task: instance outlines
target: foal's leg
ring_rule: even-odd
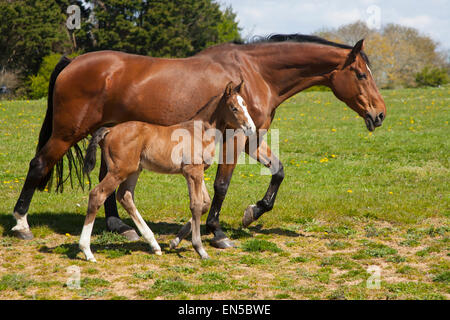
[[[90,240],[93,227],[97,211],[103,204],[106,199],[117,187],[121,181],[121,180],[110,174],[107,174],[105,178],[90,192],[89,196],[89,200],[87,213],[81,235],[80,237],[79,246],[85,255],[88,261],[96,262],[90,248]]]
[[[16,220],[16,225],[12,229],[16,237],[27,240],[34,238],[33,235],[29,228],[27,220],[27,213],[33,196],[36,189],[47,175],[56,163],[67,151],[72,146],[69,142],[51,137],[43,147],[30,162],[27,176],[20,195],[14,208],[13,216]]]
[[[282,163],[280,161],[271,151],[264,140],[263,140],[256,150],[249,150],[248,146],[245,151],[252,157],[271,170],[272,177],[270,183],[270,184],[264,197],[254,205],[248,206],[244,213],[242,223],[244,227],[248,227],[251,223],[255,221],[264,213],[271,210],[273,208],[278,190],[284,178],[284,172]]]
[[[190,165],[183,168],[183,173],[186,179],[189,191],[190,201],[190,207],[192,215],[192,243],[194,248],[199,255],[203,259],[208,259],[209,257],[203,247],[201,239],[200,228],[200,221],[203,209],[203,194],[202,190],[203,176],[203,166],[198,166]]]
[[[141,171],[137,171],[129,176],[119,187],[117,195],[120,203],[129,214],[144,238],[150,245],[155,254],[161,255],[161,249],[155,238],[153,233],[144,220],[138,211],[135,205],[134,200],[134,191],[140,172]]]
[[[116,199],[115,190],[106,200],[104,204],[105,210],[105,218],[107,230],[118,233],[124,236],[131,241],[138,241],[139,237],[135,230],[123,222],[120,218],[118,214]],[[102,152],[101,159],[101,163],[99,175],[100,182],[105,176],[107,172],[107,166]]]
[[[172,249],[176,248],[181,241],[189,235],[192,229],[192,217],[180,230],[177,235],[177,237],[170,242],[170,248]],[[208,191],[205,184],[204,180],[203,179],[202,186],[203,204],[202,211],[202,215],[206,213],[209,209],[211,201]]]

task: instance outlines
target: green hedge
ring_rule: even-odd
[[[444,68],[440,68],[427,66],[426,67],[422,69],[422,71],[416,74],[416,81],[417,85],[422,87],[425,86],[429,86],[436,87],[448,83],[448,76],[447,72]]]
[[[38,73],[29,77],[29,83],[28,87],[29,94],[28,94],[31,99],[39,99],[47,96],[48,92],[48,86],[51,74],[62,56],[63,55],[59,53],[55,53],[44,57],[43,61],[40,66]],[[79,55],[75,53],[67,56],[72,58]]]

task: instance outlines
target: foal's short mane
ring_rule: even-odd
[[[257,44],[262,43],[285,42],[312,43],[320,44],[335,47],[346,49],[352,49],[353,46],[348,45],[330,41],[320,37],[313,35],[307,35],[295,33],[296,34],[273,34],[266,36],[255,36],[249,41],[245,43],[240,41],[234,41],[235,44]],[[364,61],[370,66],[370,62],[367,55],[361,50],[361,55]]]

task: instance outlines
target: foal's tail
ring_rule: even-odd
[[[93,135],[87,148],[85,157],[84,162],[83,172],[86,174],[90,173],[94,168],[96,163],[96,151],[99,143],[103,140],[105,136],[109,133],[110,129],[105,127],[102,127],[96,131]]]

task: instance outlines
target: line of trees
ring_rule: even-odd
[[[219,3],[212,0],[106,0],[78,1],[60,0],[18,0],[16,1],[0,1],[0,85],[5,84],[9,87],[17,87],[16,94],[36,98],[46,95],[46,80],[48,70],[61,54],[77,55],[85,52],[109,49],[159,57],[184,57],[192,55],[211,45],[234,40],[241,40],[237,18],[231,7],[221,9]],[[70,30],[65,26],[68,18],[67,9],[72,4],[78,5],[81,10],[81,25],[79,29]]]
[[[33,98],[39,98],[46,95],[50,73],[62,54],[74,56],[85,52],[108,49],[158,57],[184,57],[192,55],[211,45],[234,40],[242,41],[236,15],[230,6],[222,10],[217,0],[26,0],[7,1],[0,1],[0,86],[5,85],[14,91],[16,96],[27,96]],[[389,24],[378,30],[370,30],[364,22],[360,21],[333,29],[323,29],[315,33],[330,40],[352,45],[362,38],[366,38],[365,49],[372,62],[372,70],[378,86],[382,88],[409,87],[430,85],[437,86],[448,82],[449,66],[449,57],[438,51],[438,44],[429,37],[420,33],[416,29],[395,24]],[[68,19],[67,8],[75,3],[81,10],[81,24],[79,29],[69,30],[66,25]]]
[[[438,50],[438,43],[429,37],[422,34],[416,29],[395,24],[388,24],[379,30],[369,29],[364,22],[360,21],[354,23],[348,24],[335,29],[324,29],[317,32],[316,34],[330,40],[352,45],[362,38],[366,38],[365,45],[365,50],[369,57],[372,65],[371,69],[373,73],[377,85],[382,88],[410,87],[423,86],[437,86],[448,82],[448,74],[450,70],[448,57],[445,53]]]

